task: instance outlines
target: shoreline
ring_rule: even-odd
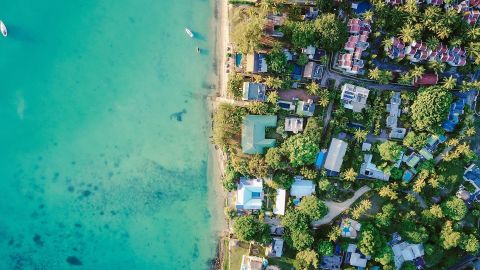
[[[227,47],[229,38],[228,21],[228,0],[215,0],[214,5],[215,14],[213,24],[215,34],[214,51],[214,74],[215,86],[207,99],[210,129],[209,139],[212,140],[213,122],[213,115],[217,105],[216,98],[226,96],[227,75],[224,64],[226,60],[226,56],[225,52]],[[218,217],[214,218],[216,239],[217,244],[215,256],[211,259],[211,269],[221,269],[223,266],[224,258],[222,258],[224,246],[223,243],[224,236],[228,234],[228,223],[223,213],[223,209],[226,205],[227,195],[222,185],[222,178],[225,170],[224,153],[210,140],[209,145],[210,152],[209,155],[209,184],[213,186],[210,190],[211,202],[215,204],[213,207],[217,208]]]

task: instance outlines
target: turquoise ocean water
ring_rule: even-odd
[[[124,0],[44,1],[24,0],[10,1],[0,0],[0,17],[9,29],[9,37],[0,39],[0,269],[205,269],[215,252],[215,221],[219,214],[213,208],[214,194],[208,175],[209,159],[208,144],[209,128],[206,100],[212,80],[214,31],[212,27],[214,4],[212,0]],[[196,40],[189,39],[183,30],[187,25],[199,34]],[[196,45],[204,49],[201,55],[196,54]]]

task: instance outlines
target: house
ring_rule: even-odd
[[[312,195],[315,191],[315,184],[310,180],[305,180],[301,178],[303,177],[296,176],[294,182],[291,187],[290,191],[290,195],[294,197],[299,200],[300,199],[305,196],[307,196]]]
[[[457,47],[449,49],[445,44],[441,43],[434,49],[428,48],[426,42],[420,41],[415,41],[408,45],[393,37],[388,45],[384,46],[388,56],[393,59],[398,58],[403,59],[401,58],[407,57],[410,61],[415,63],[418,62],[433,61],[447,63],[452,66],[464,66],[466,63],[466,53],[465,49]],[[433,77],[430,76],[425,83],[433,81]]]
[[[402,0],[385,0],[385,3],[388,4],[396,6],[397,5],[401,5],[405,2]]]
[[[472,184],[475,188],[474,194],[480,191],[480,169],[477,165],[473,164],[471,165],[470,165],[464,173],[464,177],[463,175],[464,180]]]
[[[349,244],[347,248],[347,250],[345,258],[345,263],[356,267],[361,267],[365,268],[367,263],[371,258],[370,256],[366,256],[360,252],[357,248],[357,246],[353,244]]]
[[[303,74],[303,77],[309,79],[313,80],[317,80],[321,79],[323,70],[323,66],[320,65],[314,62],[310,61],[305,66]]]
[[[367,99],[369,94],[369,90],[365,88],[346,83],[342,87],[341,100],[345,108],[353,110],[355,112],[360,112],[366,107],[367,103]]]
[[[392,249],[394,257],[394,262],[397,269],[401,269],[402,264],[406,261],[413,261],[419,270],[423,268],[421,266],[425,264],[422,258],[424,254],[424,249],[422,244],[411,244],[407,242],[402,242],[392,246]]]
[[[399,128],[398,125],[398,118],[401,114],[401,109],[400,107],[401,103],[401,99],[400,94],[401,93],[398,92],[394,93],[390,100],[390,102],[387,106],[387,112],[389,112],[389,116],[387,116],[387,127],[391,128],[391,132],[389,134],[389,138],[399,139],[403,139],[405,137],[406,133],[406,129],[404,128]]]
[[[269,263],[264,259],[259,257],[244,255],[242,257],[242,261],[240,270],[263,270],[263,266],[265,265],[265,266]]]
[[[460,116],[464,113],[464,109],[466,104],[466,99],[464,98],[460,98],[460,99],[456,101],[451,104],[449,114],[447,120],[442,124],[442,128],[447,132],[453,132],[455,129],[460,120]]]
[[[414,169],[417,165],[420,162],[421,158],[417,153],[413,152],[408,156],[405,155],[403,158],[403,161],[412,169]]]
[[[255,53],[247,55],[246,70],[246,72],[253,73],[263,73],[267,72],[268,68],[267,67],[266,55],[262,53]]]
[[[464,12],[463,19],[465,21],[473,27],[474,26],[477,24],[478,20],[480,17],[480,11],[478,10],[471,9],[469,10]]]
[[[357,238],[358,232],[360,232],[361,227],[360,223],[352,219],[348,218],[343,218],[340,225],[341,235],[342,237],[354,239]]]
[[[299,101],[297,105],[296,113],[301,116],[310,117],[314,115],[315,107],[314,101],[310,99],[305,102],[306,101]]]
[[[284,189],[277,189],[275,204],[275,206],[273,209],[273,213],[276,215],[284,215],[285,213],[286,194],[286,190]]]
[[[395,127],[396,128],[392,128],[389,134],[389,138],[392,139],[402,139],[404,138],[406,134],[406,130],[405,128],[401,128]]]
[[[243,85],[243,95],[242,99],[246,101],[259,101],[264,102],[266,98],[265,91],[266,93],[266,85],[262,83],[244,82]]]
[[[283,248],[284,240],[280,238],[276,237],[274,237],[270,245],[266,247],[265,252],[265,256],[270,257],[282,257],[283,252]]]
[[[438,82],[438,75],[436,74],[425,74],[418,78],[414,78],[412,81],[412,85],[417,87],[420,86],[425,86],[436,85]]]
[[[261,209],[264,195],[263,188],[263,179],[252,179],[248,180],[242,177],[240,180],[237,191],[236,208],[240,210],[257,210]]]
[[[314,46],[310,45],[305,48],[302,48],[302,53],[303,53],[307,55],[309,59],[313,59],[314,56],[316,52],[316,48]]]
[[[390,175],[381,170],[376,167],[376,165],[371,162],[373,155],[371,154],[365,154],[364,157],[364,161],[361,166],[360,169],[360,175],[362,175],[371,178],[385,181],[389,181],[389,179]]]
[[[347,53],[339,54],[337,64],[340,68],[344,69],[347,73],[356,74],[360,73],[364,65],[364,63],[361,57],[363,53],[369,46],[368,37],[371,31],[371,27],[369,22],[358,18],[353,18],[348,21],[347,25],[350,36],[344,46],[344,48]]]
[[[372,146],[371,143],[364,142],[363,144],[362,142],[362,151],[370,151]]]
[[[390,40],[391,46],[385,46],[385,48],[384,48],[387,53],[388,56],[392,59],[398,58],[403,59],[406,55],[406,45],[397,38],[396,37],[392,37]]]
[[[262,154],[265,148],[269,147],[273,147],[275,144],[275,139],[265,139],[265,129],[268,127],[275,127],[277,122],[277,115],[247,115],[243,121],[241,142],[242,148],[243,153],[248,154]]]
[[[299,132],[303,131],[303,118],[297,117],[286,117],[285,120],[285,131],[290,131],[296,134]]]
[[[343,257],[338,255],[334,255],[330,256],[323,256],[321,260],[320,267],[320,269],[331,270],[341,270],[342,261]]]
[[[422,148],[419,152],[419,154],[427,160],[429,160],[433,159],[433,156],[431,152],[426,149],[428,148]]]
[[[340,172],[343,161],[347,148],[348,144],[346,142],[339,139],[333,138],[330,145],[324,166],[326,170],[336,173]]]

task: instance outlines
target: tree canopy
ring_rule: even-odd
[[[413,126],[416,130],[425,130],[434,131],[442,121],[444,121],[448,113],[450,105],[452,101],[452,97],[451,93],[440,87],[434,86],[425,89],[419,92],[416,99],[413,103],[411,107],[412,114]]]
[[[458,221],[462,220],[465,215],[467,212],[467,208],[464,202],[460,199],[455,196],[452,196],[449,200],[443,203],[442,202],[442,206],[443,214],[449,218],[453,220]]]
[[[386,141],[384,142],[378,146],[378,148],[380,155],[384,160],[389,161],[396,161],[399,157],[402,150],[402,147],[395,142],[393,141]]]
[[[320,219],[325,216],[328,212],[328,208],[323,201],[320,200],[316,197],[312,195],[310,196],[303,197],[297,209],[299,211],[305,214],[311,221]]]
[[[255,241],[263,243],[267,243],[271,240],[270,231],[268,225],[255,219],[253,216],[250,215],[246,216],[242,216],[235,219],[234,222],[233,227],[235,235],[241,240],[246,241]]]
[[[291,166],[297,167],[305,165],[313,164],[316,158],[316,156],[319,151],[319,147],[316,141],[309,136],[302,134],[298,134],[288,138],[285,142],[283,146],[285,151],[289,158]]]

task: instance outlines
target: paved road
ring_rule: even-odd
[[[355,192],[353,197],[343,202],[339,203],[331,201],[324,201],[327,206],[329,210],[328,214],[326,216],[319,220],[312,222],[312,227],[317,228],[322,225],[330,223],[330,222],[344,211],[350,207],[359,197],[370,190],[370,187],[366,186],[363,186]]]

